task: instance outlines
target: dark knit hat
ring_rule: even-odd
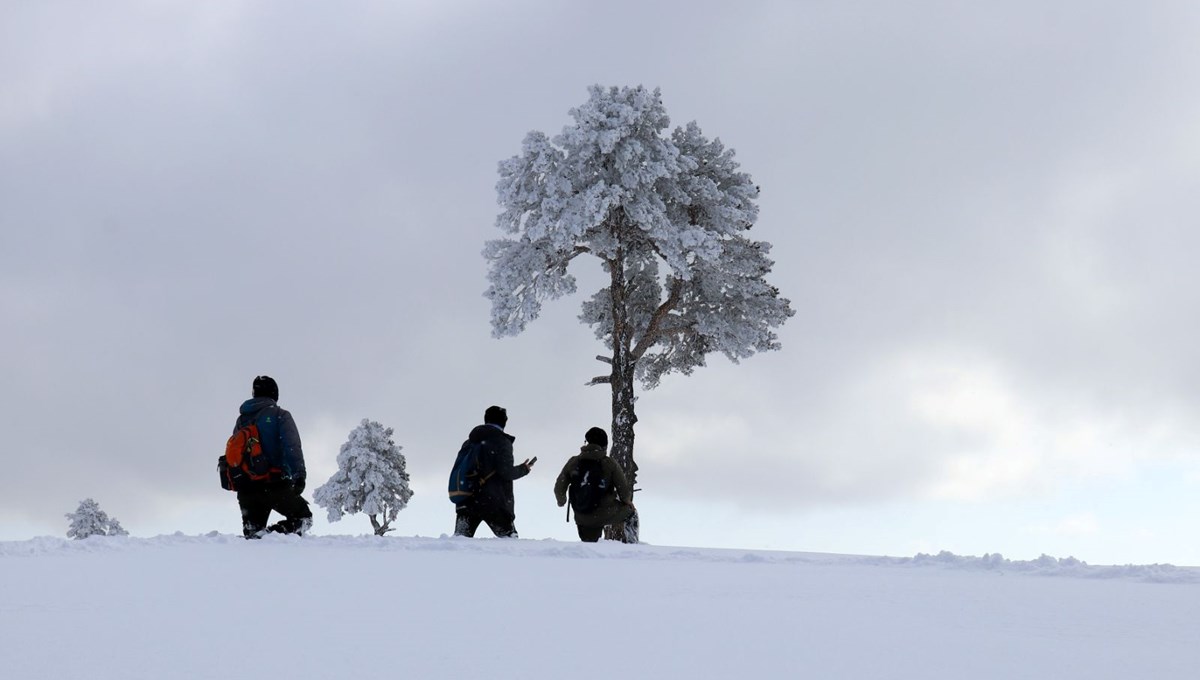
[[[273,378],[264,375],[258,376],[254,379],[252,389],[252,396],[256,398],[266,397],[278,401],[279,396],[279,392],[277,384]]]
[[[487,408],[484,415],[484,420],[485,424],[495,424],[502,428],[506,426],[508,420],[506,410],[502,407],[493,405]]]
[[[593,427],[585,433],[585,439],[588,443],[606,448],[608,445],[608,437],[605,431],[598,427]]]

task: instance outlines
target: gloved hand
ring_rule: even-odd
[[[304,477],[300,477],[291,479],[291,484],[294,492],[298,495],[304,491],[305,487],[306,481]]]

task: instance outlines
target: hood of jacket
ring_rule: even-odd
[[[515,441],[515,436],[508,434],[498,427],[488,424],[483,424],[473,428],[469,435],[468,439],[472,442],[478,443],[499,438],[505,438],[511,443]]]
[[[579,456],[584,459],[593,460],[599,460],[605,458],[607,455],[607,449],[601,446],[589,443],[581,447]]]
[[[252,415],[260,411],[265,408],[276,405],[276,401],[267,397],[251,398],[244,402],[241,406],[239,410],[242,415]]]

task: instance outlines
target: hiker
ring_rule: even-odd
[[[628,481],[617,463],[607,455],[608,439],[607,433],[602,428],[594,427],[585,432],[585,443],[578,454],[568,460],[557,479],[554,490],[559,508],[567,504],[569,492],[571,505],[567,516],[573,509],[579,538],[585,542],[597,542],[603,533],[605,526],[625,522],[637,512],[632,502],[632,486]]]
[[[267,532],[304,534],[312,525],[312,513],[307,502],[300,496],[305,487],[306,471],[300,439],[292,414],[277,405],[279,393],[276,381],[268,376],[257,376],[252,383],[252,398],[242,403],[234,432],[251,424],[257,425],[262,450],[270,462],[271,470],[270,478],[236,491],[242,516],[244,536],[248,539],[260,538]],[[267,523],[272,510],[283,515],[284,519],[268,527]]]
[[[528,475],[537,458],[529,459],[518,465],[513,464],[513,444],[515,438],[504,431],[507,421],[506,409],[498,406],[491,406],[485,410],[484,424],[472,428],[467,441],[482,444],[478,459],[481,482],[477,492],[468,500],[458,505],[456,511],[455,536],[473,537],[480,523],[486,523],[495,536],[517,538],[518,534],[515,525],[515,508],[513,481]]]

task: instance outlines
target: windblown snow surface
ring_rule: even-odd
[[[530,679],[635,678],[1001,679],[1194,678],[1200,674],[1200,569],[1161,565],[1106,567],[1047,557],[1027,562],[946,554],[896,558],[489,539],[309,536],[302,538],[276,536],[253,542],[215,533],[201,536],[95,537],[80,541],[46,538],[0,543],[0,678],[12,679],[331,678],[526,678]]]

